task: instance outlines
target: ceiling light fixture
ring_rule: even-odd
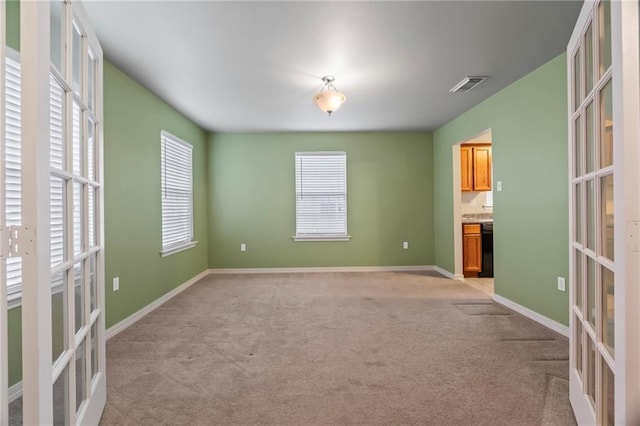
[[[346,101],[346,96],[337,90],[333,83],[335,76],[326,76],[322,78],[324,85],[319,93],[314,96],[314,102],[323,112],[327,112],[329,116],[341,106]]]

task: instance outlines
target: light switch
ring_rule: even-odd
[[[497,190],[498,192],[502,191],[502,181],[497,181],[496,184]]]
[[[114,279],[113,277],[113,290],[114,292],[119,290],[119,277],[115,277]]]
[[[246,245],[245,243],[241,243],[240,248],[241,251],[244,252],[245,252],[247,248],[246,249]]]
[[[408,241],[404,241],[403,244],[403,249],[407,249],[409,248],[409,244]]]
[[[566,292],[565,279],[564,277],[557,277],[557,286],[559,291]]]

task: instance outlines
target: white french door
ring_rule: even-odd
[[[103,278],[104,274],[102,217],[102,50],[81,5],[75,2],[54,1],[50,3],[50,200],[50,252],[52,303],[53,419],[56,424],[97,423],[106,401],[105,375]]]
[[[105,359],[103,193],[102,51],[81,4],[70,1],[22,1],[20,5],[19,95],[20,99],[20,180],[21,226],[6,227],[13,240],[7,253],[2,249],[2,271],[0,275],[0,369],[0,424],[44,424],[69,425],[98,423],[106,400]],[[7,345],[17,344],[7,335],[6,256],[21,258],[20,292],[22,356],[21,411],[7,410]],[[0,200],[0,223],[5,223],[4,141],[0,150],[0,186],[3,190]],[[4,66],[4,2],[2,2],[2,62]],[[4,118],[5,99],[3,95],[0,110]],[[3,124],[0,120],[0,134],[4,135]],[[5,87],[4,77],[0,86]]]
[[[570,244],[571,291],[570,296],[570,400],[579,424],[636,424],[640,421],[638,403],[640,353],[638,349],[638,305],[640,292],[638,280],[639,248],[633,246],[633,222],[640,218],[638,135],[640,100],[638,89],[638,2],[586,0],[567,48],[569,113]]]

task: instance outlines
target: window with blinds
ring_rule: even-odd
[[[161,132],[161,187],[162,209],[162,255],[168,255],[196,245],[193,239],[193,201],[192,178],[192,145],[166,132]]]
[[[484,208],[493,208],[493,191],[488,191],[487,193],[486,191],[486,196]]]
[[[297,152],[295,156],[296,223],[296,240],[306,240],[323,239],[344,240],[349,238],[347,232],[346,152]]]
[[[5,72],[6,94],[5,113],[5,190],[6,226],[21,226],[21,67],[19,62],[7,56]],[[64,194],[64,183],[62,179],[52,180],[50,188],[51,194],[50,202],[51,226],[51,252],[52,266],[64,260],[64,230],[63,226],[64,216],[63,200]],[[64,92],[60,87],[52,83],[50,95],[50,129],[52,162],[55,164],[57,158],[62,165],[62,113]],[[17,300],[21,291],[22,273],[22,262],[20,257],[7,258],[7,294]],[[51,281],[54,288],[62,284],[62,278]]]
[[[7,56],[5,71],[6,90],[5,115],[5,192],[6,226],[12,226],[21,225],[21,90],[20,63]],[[7,258],[7,294],[11,295],[21,292],[22,264],[20,257]]]

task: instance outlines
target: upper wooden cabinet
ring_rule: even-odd
[[[460,151],[461,165],[461,187],[462,191],[473,191],[473,156],[472,147],[470,146],[461,145]]]
[[[462,144],[460,148],[461,168],[461,191],[490,191],[492,182],[491,167],[491,145]]]

